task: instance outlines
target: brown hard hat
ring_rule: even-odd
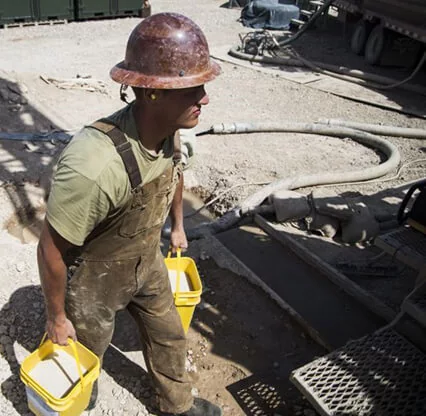
[[[110,74],[113,80],[122,84],[135,87],[159,89],[178,89],[198,86],[214,79],[220,72],[220,66],[210,59],[207,41],[201,29],[191,20],[183,15],[172,13],[160,13],[150,16],[139,23],[130,35],[127,45],[125,60],[119,63],[111,69]]]

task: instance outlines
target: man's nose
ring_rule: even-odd
[[[209,102],[209,97],[205,90],[204,86],[202,86],[199,91],[199,93],[197,103],[201,105],[207,105]]]

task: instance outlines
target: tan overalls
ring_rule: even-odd
[[[159,407],[162,412],[180,413],[190,409],[192,402],[191,389],[185,369],[186,339],[174,302],[167,271],[160,248],[161,230],[169,211],[181,171],[180,164],[176,159],[161,176],[149,183],[141,186],[141,178],[137,163],[129,142],[118,128],[99,120],[91,126],[109,135],[123,160],[132,188],[131,196],[125,205],[107,217],[89,236],[82,247],[75,247],[67,253],[67,263],[69,275],[66,297],[66,313],[76,329],[78,340],[102,358],[112,338],[116,312],[126,308],[135,320],[140,331],[144,356],[159,397]]]

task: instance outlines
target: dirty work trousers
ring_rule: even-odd
[[[186,350],[186,339],[179,316],[176,309],[164,260],[158,244],[145,248],[142,256],[134,259],[110,261],[92,261],[80,259],[77,265],[70,267],[66,301],[66,310],[68,318],[74,323],[78,340],[102,358],[112,338],[116,311],[127,309],[135,320],[140,332],[145,360],[157,392],[159,409],[164,412],[181,413],[189,409],[192,404],[191,388],[185,368]]]

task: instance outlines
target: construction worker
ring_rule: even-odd
[[[193,399],[185,368],[186,338],[174,303],[167,271],[160,248],[160,233],[169,212],[171,216],[171,245],[174,250],[188,247],[183,224],[182,199],[183,179],[179,156],[178,129],[192,128],[197,125],[202,107],[210,102],[204,88],[205,83],[214,79],[220,72],[219,66],[210,59],[207,42],[200,28],[191,20],[179,14],[160,13],[142,20],[130,35],[124,60],[111,69],[111,78],[122,85],[122,99],[126,96],[125,87],[132,87],[136,99],[119,111],[84,128],[73,138],[60,157],[48,201],[46,217],[38,248],[38,263],[47,312],[46,330],[53,343],[65,345],[68,338],[77,339],[102,358],[112,338],[116,311],[127,309],[135,320],[140,331],[145,360],[158,396],[158,407],[162,414],[195,416],[221,415],[220,408],[200,398]]]

